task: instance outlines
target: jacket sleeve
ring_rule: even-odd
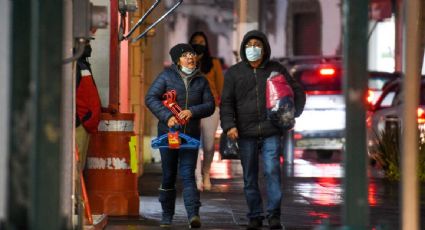
[[[167,124],[168,121],[173,115],[171,111],[163,105],[162,100],[163,100],[162,96],[166,91],[166,73],[162,72],[155,80],[150,87],[145,97],[145,103],[146,105],[153,114],[158,118],[160,122]]]
[[[234,87],[235,89],[234,83],[235,85],[234,80],[230,70],[228,70],[225,75],[224,80],[224,84],[222,92],[220,110],[220,116],[221,126],[223,130],[225,133],[230,129],[234,127],[236,127],[235,118],[235,102]]]
[[[281,71],[279,72],[283,73],[286,78],[287,81],[291,87],[294,93],[295,114],[295,117],[299,117],[303,111],[306,101],[306,97],[305,92],[300,83],[293,78],[289,73],[284,66],[281,66]]]
[[[90,118],[86,121],[83,121],[83,126],[85,126],[89,133],[96,133],[98,130],[98,126],[100,121],[101,111],[101,105],[100,96],[99,96],[95,82],[92,76],[91,75],[89,79],[91,90],[90,95],[87,95],[87,97],[91,114]]]
[[[190,106],[188,109],[192,112],[192,119],[199,119],[204,118],[210,116],[214,113],[215,107],[215,102],[210,89],[208,81],[203,77],[202,76],[200,80],[204,81],[202,93],[202,103],[197,105]]]
[[[76,98],[76,105],[77,121],[84,126],[88,133],[96,133],[98,129],[98,125],[100,120],[101,110],[101,103],[99,95],[94,79],[90,70],[84,63],[77,62],[77,81]]]

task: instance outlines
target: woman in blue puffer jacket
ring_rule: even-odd
[[[145,98],[145,103],[150,110],[158,119],[158,136],[168,133],[169,129],[179,124],[178,120],[168,108],[163,105],[163,96],[167,91],[176,90],[176,101],[182,110],[178,115],[180,119],[186,120],[186,124],[182,126],[179,131],[199,140],[200,136],[200,119],[210,116],[214,112],[215,106],[214,99],[210,90],[208,82],[200,73],[196,66],[196,55],[192,47],[188,44],[178,44],[170,49],[170,55],[174,64],[159,74],[149,89]],[[200,202],[200,195],[197,189],[194,175],[198,153],[198,149],[160,149],[163,176],[159,193],[159,200],[163,210],[161,222],[161,227],[167,227],[171,226],[175,208],[176,192],[175,186],[176,182],[177,171],[178,169],[183,183],[183,198],[188,217],[189,224],[191,228],[199,228],[201,225],[199,214]]]

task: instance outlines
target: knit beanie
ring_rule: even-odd
[[[182,54],[188,52],[195,53],[195,52],[191,45],[184,43],[180,43],[171,48],[169,53],[172,60],[174,64],[178,64],[177,63]]]

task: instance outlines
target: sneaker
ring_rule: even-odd
[[[272,216],[268,218],[269,226],[270,229],[283,229],[283,228],[280,222],[280,217],[278,216]]]
[[[160,223],[160,227],[163,228],[171,228],[172,227],[171,223]]]
[[[261,228],[262,226],[262,218],[250,218],[248,225],[246,229],[249,230],[256,230]]]
[[[172,220],[173,216],[172,215],[164,214],[163,212],[162,218],[160,222],[160,227],[164,228],[168,228],[172,226]]]
[[[201,226],[201,221],[199,216],[193,216],[191,219],[190,217],[189,226],[190,229],[195,228],[200,228]]]

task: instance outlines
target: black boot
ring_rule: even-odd
[[[201,222],[200,218],[199,211],[201,205],[200,200],[200,196],[199,192],[195,186],[192,187],[187,187],[183,188],[183,194],[184,202],[187,213],[188,218],[189,228],[200,228],[201,226]]]
[[[201,221],[199,215],[197,215],[193,216],[191,219],[190,217],[189,223],[189,227],[190,229],[195,228],[200,228],[201,226]]]
[[[164,189],[160,188],[159,199],[160,202],[162,207],[162,218],[160,222],[160,227],[171,227],[172,223],[172,221],[175,210],[176,190],[174,189]]]
[[[269,228],[272,229],[283,229],[283,228],[280,222],[280,216],[270,216],[268,219],[269,224]]]
[[[263,219],[263,217],[254,217],[249,219],[249,222],[246,229],[249,230],[257,230],[262,228],[263,224],[262,225]]]

